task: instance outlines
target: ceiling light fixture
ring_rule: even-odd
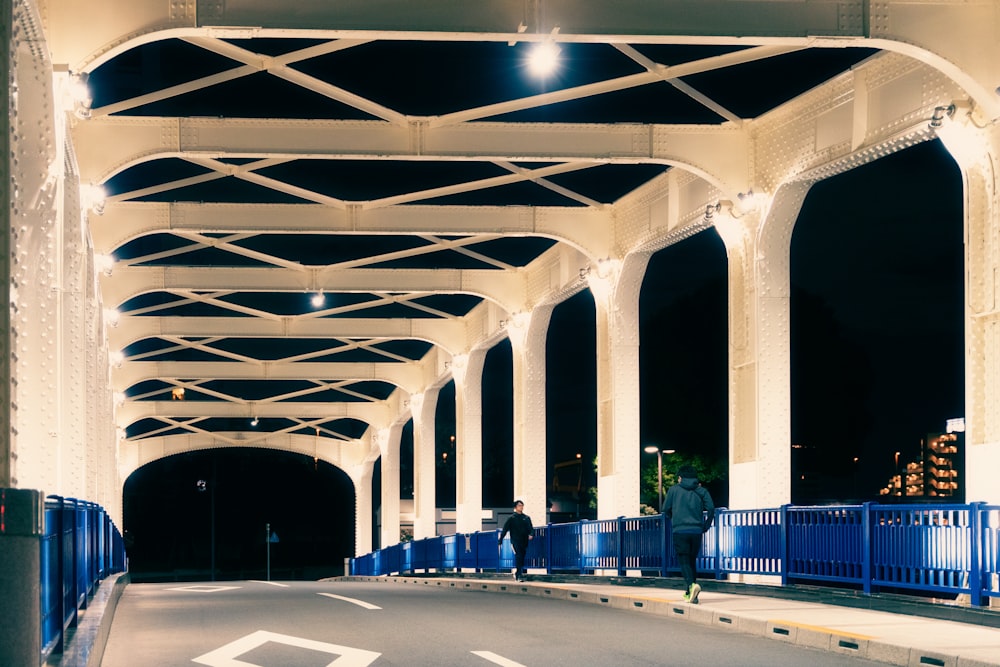
[[[311,299],[311,303],[314,308],[321,308],[325,303],[325,296],[322,290],[313,295]]]
[[[81,183],[79,193],[81,208],[85,211],[92,211],[98,215],[103,215],[107,197],[107,192],[102,185],[90,183],[86,184]]]
[[[553,73],[557,68],[559,63],[560,49],[558,45],[551,39],[547,39],[532,46],[528,56],[528,65],[529,69],[535,76],[544,77]]]
[[[944,106],[936,106],[929,122],[929,127],[933,129],[940,128],[944,123],[945,118],[950,118],[955,114],[956,108],[956,104],[952,104]]]

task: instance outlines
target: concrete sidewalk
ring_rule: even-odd
[[[531,577],[525,583],[492,574],[434,574],[411,576],[372,577],[351,576],[346,580],[434,586],[571,600],[644,613],[650,613],[825,650],[908,667],[1000,667],[1000,613],[925,602],[923,615],[833,603],[832,597],[824,603],[822,595],[802,595],[808,591],[798,590],[798,599],[755,594],[756,585],[716,585],[723,582],[704,581],[698,605],[683,602],[679,583],[671,587],[627,582],[625,578],[612,580],[590,577]],[[869,607],[890,606],[895,598],[880,597]],[[901,601],[899,606],[912,612],[917,608]],[[766,586],[759,591],[778,594]]]

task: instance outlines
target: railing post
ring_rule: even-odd
[[[665,515],[661,511],[660,516],[660,537],[661,565],[661,577],[666,577],[667,575],[668,553],[667,546],[667,520]]]
[[[550,575],[552,572],[553,538],[552,523],[547,523],[545,530],[546,552],[545,560],[546,564],[546,574]]]
[[[983,511],[986,503],[980,502],[970,503],[970,527],[971,533],[969,542],[970,548],[970,574],[969,578],[970,594],[970,603],[974,606],[983,606],[983,587],[982,583],[983,567],[982,559],[984,534],[983,527]]]
[[[781,584],[783,587],[788,585],[789,577],[790,549],[789,526],[789,504],[785,504],[780,507],[780,535],[781,549],[780,553]]]
[[[723,578],[721,562],[721,535],[719,527],[720,518],[724,513],[721,508],[714,509],[714,516],[712,526],[714,541],[714,553],[715,575],[715,580],[720,580]]]
[[[869,502],[865,502],[862,506],[862,544],[863,550],[862,559],[862,569],[863,591],[866,595],[871,595],[872,591],[873,552],[872,535],[872,523],[871,510],[873,503]]]
[[[584,533],[583,528],[587,520],[583,519],[578,521],[575,528],[576,536],[578,564],[578,569],[581,575],[584,574]]]
[[[624,550],[625,532],[624,528],[625,520],[625,516],[619,516],[616,521],[617,541],[617,550],[616,559],[618,576],[625,577],[624,557],[625,549]]]

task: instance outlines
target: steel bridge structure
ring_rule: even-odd
[[[813,184],[923,142],[941,140],[964,178],[967,497],[1000,503],[1000,217],[1000,5],[994,0],[623,0],[612,3],[530,0],[392,2],[303,0],[3,0],[6,177],[0,186],[8,221],[0,267],[7,279],[1,413],[0,485],[96,502],[120,523],[124,481],[140,466],[176,453],[233,446],[273,448],[315,456],[344,470],[356,485],[356,554],[372,551],[372,507],[382,506],[382,547],[399,541],[399,437],[412,419],[414,437],[415,538],[434,537],[434,416],[440,388],[455,381],[458,533],[482,528],[482,373],[486,352],[505,337],[513,348],[513,495],[532,507],[545,505],[545,340],[553,307],[587,289],[597,312],[598,519],[636,515],[640,502],[638,295],[650,256],[695,234],[719,234],[728,258],[729,485],[732,509],[776,507],[790,502],[789,245],[801,205]],[[569,84],[518,88],[520,54],[535,44],[559,47],[564,58],[587,57]],[[373,469],[381,461],[381,499],[372,498]],[[765,101],[753,76],[779,86]]]

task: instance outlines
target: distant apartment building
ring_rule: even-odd
[[[888,481],[887,485],[880,490],[880,495],[887,498],[932,499],[947,501],[964,502],[964,486],[962,476],[963,460],[963,432],[955,430],[946,433],[930,434],[921,443],[920,454],[916,460],[902,462],[897,458],[897,466],[903,465]]]

